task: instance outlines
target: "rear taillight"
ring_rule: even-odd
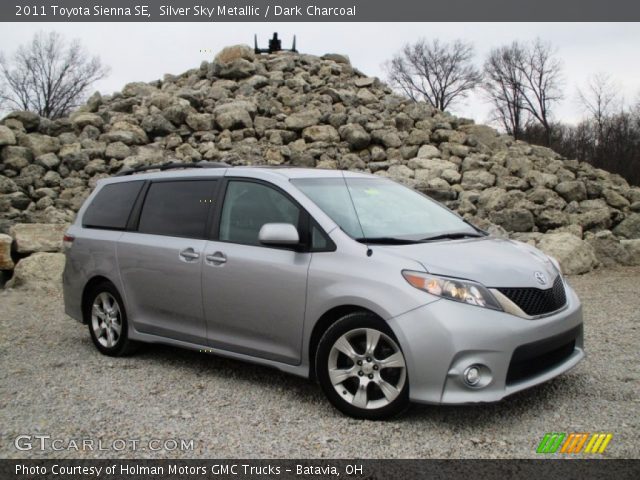
[[[71,247],[73,242],[75,238],[73,235],[65,234],[63,237],[63,245],[65,249],[67,249]]]

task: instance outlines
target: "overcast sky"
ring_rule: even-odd
[[[260,45],[266,47],[268,39],[274,31],[278,31],[285,47],[289,47],[293,36],[297,34],[297,47],[300,52],[320,55],[330,52],[347,54],[355,67],[367,74],[384,78],[382,64],[405,44],[421,37],[448,40],[459,38],[473,42],[477,56],[476,61],[479,66],[491,48],[517,40],[527,41],[540,37],[556,46],[563,65],[565,98],[556,111],[556,118],[576,122],[583,114],[577,101],[577,88],[584,85],[589,76],[599,72],[607,72],[617,84],[620,92],[627,102],[640,101],[640,23],[342,23],[49,23],[1,23],[0,28],[0,52],[10,53],[20,44],[26,42],[38,31],[56,30],[68,38],[79,38],[91,53],[100,55],[104,63],[111,67],[111,76],[95,85],[103,94],[119,90],[130,81],[149,81],[160,78],[165,73],[177,74],[198,66],[202,60],[210,60],[224,46],[241,43],[252,44],[254,32],[258,35]],[[487,120],[489,108],[481,95],[475,94],[453,108],[454,113],[482,122]]]

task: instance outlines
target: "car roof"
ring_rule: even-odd
[[[343,170],[309,168],[287,167],[249,166],[238,166],[236,167],[198,168],[184,168],[172,170],[146,172],[142,173],[134,173],[124,176],[118,176],[101,179],[98,183],[117,183],[125,181],[180,178],[238,176],[261,179],[276,178],[294,179],[305,178],[340,178],[344,177],[355,178],[381,178],[364,172],[355,172]]]

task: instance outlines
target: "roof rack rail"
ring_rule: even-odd
[[[119,171],[115,176],[125,176],[152,170],[158,170],[163,171],[173,169],[200,168],[228,168],[232,166],[224,162],[214,162],[202,161],[197,163],[172,162],[162,163],[164,164],[147,165]]]

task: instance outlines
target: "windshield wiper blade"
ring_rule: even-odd
[[[442,239],[452,239],[473,238],[486,236],[479,233],[471,232],[450,232],[448,233],[444,233],[421,239],[423,242]]]
[[[393,237],[369,237],[365,238],[363,237],[354,239],[361,243],[378,244],[401,245],[405,245],[417,243],[420,243],[420,240],[413,240],[405,238]]]

